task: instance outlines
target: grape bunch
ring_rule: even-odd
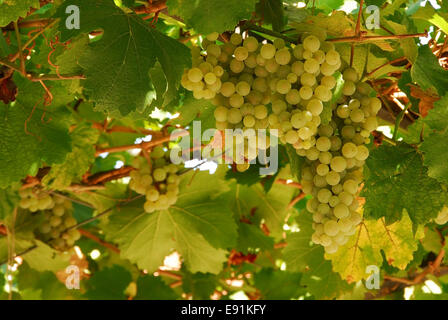
[[[169,152],[164,150],[163,146],[156,146],[150,154],[151,159],[150,163],[145,157],[136,157],[133,164],[136,169],[130,173],[130,179],[129,187],[136,192],[146,196],[146,201],[144,205],[144,210],[148,213],[161,210],[166,210],[177,201],[179,190],[180,176],[177,174],[181,168],[180,166],[170,163]]]
[[[27,188],[19,190],[19,195],[21,199],[19,205],[21,208],[26,209],[32,212],[35,212],[53,208],[55,204],[53,199],[50,194],[40,189]]]
[[[448,221],[448,207],[446,206],[444,206],[440,212],[439,212],[437,217],[434,220],[437,224],[442,225],[446,224]]]
[[[299,150],[298,153],[306,158],[306,165],[303,170],[301,182],[305,193],[313,196],[307,203],[307,210],[313,213],[313,227],[315,231],[312,237],[314,243],[323,245],[327,253],[335,253],[340,245],[344,245],[356,230],[356,226],[361,222],[361,216],[357,211],[359,204],[357,197],[363,178],[362,168],[370,152],[366,146],[370,141],[370,133],[377,128],[376,115],[382,106],[379,98],[371,97],[372,89],[366,82],[359,82],[358,73],[352,68],[348,68],[343,71],[344,86],[342,90],[343,94],[340,103],[335,105],[331,122],[327,125],[321,125],[318,129],[315,146],[307,150]]]
[[[54,205],[51,209],[44,210],[43,213],[44,220],[37,230],[37,234],[39,238],[48,243],[56,249],[62,251],[66,251],[73,247],[75,243],[81,236],[80,232],[76,229],[66,230],[78,224],[76,220],[73,216],[73,209],[71,201],[60,197],[56,196],[52,198]]]
[[[250,36],[243,39],[239,33],[233,33],[228,43],[216,44],[217,34],[209,35],[202,43],[204,54],[196,47],[192,49],[193,61],[193,68],[186,70],[182,78],[182,85],[193,93],[194,97],[208,99],[216,106],[214,113],[217,130],[242,129],[242,138],[238,137],[238,143],[249,143],[249,147],[244,149],[244,154],[237,154],[233,157],[243,157],[246,162],[236,162],[238,171],[243,171],[248,168],[248,163],[257,156],[257,149],[266,150],[270,143],[269,136],[261,142],[260,139],[250,140],[254,133],[247,129],[276,129],[281,142],[291,144],[297,149],[309,150],[316,142],[314,137],[321,122],[320,115],[326,102],[331,100],[336,81],[333,75],[341,66],[341,59],[333,44],[325,41],[326,34],[320,37],[304,34],[303,41],[292,48],[286,46],[282,39],[277,39],[270,43],[259,43],[255,37]]]

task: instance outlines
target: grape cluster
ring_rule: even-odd
[[[32,212],[36,212],[53,208],[55,204],[53,199],[50,194],[39,189],[27,188],[19,190],[19,194],[21,198],[19,205],[21,208],[26,209]]]
[[[448,221],[448,207],[446,206],[444,206],[440,212],[439,212],[437,217],[434,220],[437,224],[442,225],[446,224]]]
[[[51,245],[57,250],[64,251],[68,250],[73,247],[75,243],[81,236],[80,232],[76,229],[71,229],[67,231],[66,230],[76,225],[77,221],[73,216],[73,209],[71,201],[65,199],[60,197],[53,197],[54,206],[50,209],[43,211],[44,221],[38,229],[37,233],[40,238]]]
[[[297,149],[309,150],[317,142],[314,137],[321,122],[320,115],[324,107],[323,103],[331,100],[336,81],[333,75],[341,66],[341,59],[333,44],[325,41],[326,34],[320,37],[314,35],[304,34],[302,43],[289,48],[282,39],[277,39],[272,43],[260,44],[255,37],[250,36],[244,39],[237,32],[230,36],[230,41],[221,45],[216,43],[217,34],[209,35],[202,43],[205,53],[201,54],[200,49],[196,47],[192,49],[193,61],[193,68],[186,70],[182,78],[182,85],[193,93],[196,98],[210,99],[216,107],[214,114],[218,130],[241,128],[244,133],[251,129],[276,129],[281,142],[291,144]],[[263,141],[256,140],[256,147],[250,145],[244,151],[243,158],[249,162],[256,157],[258,149],[266,149],[270,143],[269,136]],[[240,164],[236,169],[243,171],[248,168],[248,164]],[[242,144],[245,139],[238,139]]]
[[[146,201],[144,205],[144,210],[148,213],[161,210],[166,210],[177,201],[179,190],[180,176],[177,174],[181,168],[180,166],[170,163],[169,152],[164,150],[163,146],[156,146],[150,154],[151,160],[149,163],[145,157],[137,157],[133,164],[136,169],[130,173],[130,179],[129,187],[136,192],[146,196]]]
[[[359,204],[357,197],[363,177],[362,171],[365,161],[369,155],[369,149],[364,145],[370,142],[370,133],[377,128],[376,115],[381,107],[381,101],[375,97],[370,97],[372,90],[367,83],[359,81],[357,72],[353,68],[348,68],[343,71],[344,86],[342,90],[343,96],[340,102],[334,106],[332,121],[327,125],[321,125],[318,129],[315,146],[307,150],[298,150],[299,155],[306,157],[306,165],[303,170],[301,182],[305,193],[313,195],[307,204],[307,210],[313,213],[313,227],[315,231],[312,237],[314,243],[323,245],[327,253],[335,253],[340,245],[345,244],[350,236],[356,231],[356,227],[361,221],[361,216],[357,211]]]

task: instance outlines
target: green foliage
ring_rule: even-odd
[[[112,1],[100,0],[93,7],[88,0],[79,0],[72,3],[78,6],[83,14],[83,22],[80,30],[69,30],[64,27],[62,21],[60,27],[62,41],[66,41],[81,33],[90,32],[99,28],[104,29],[104,34],[98,42],[92,43],[79,60],[79,64],[83,68],[87,78],[84,87],[91,100],[95,102],[98,109],[118,114],[125,115],[137,110],[142,111],[149,103],[148,97],[155,96],[154,88],[157,84],[151,84],[152,80],[148,71],[159,61],[166,79],[166,90],[162,96],[171,96],[178,88],[181,74],[184,68],[188,67],[191,63],[188,49],[177,41],[151,28],[135,15],[125,13],[115,6]],[[65,18],[65,6],[61,6],[55,17]],[[163,98],[157,96],[157,100]]]
[[[188,27],[191,27],[199,33],[206,35],[215,32],[222,32],[233,29],[238,22],[245,19],[250,18],[251,12],[253,12],[255,8],[256,0],[249,0],[245,1],[231,0],[225,2],[218,0],[201,0],[193,2],[182,0],[168,0],[167,5],[171,13],[182,17],[186,23]]]
[[[415,281],[410,299],[447,299],[448,285],[446,277],[447,259],[436,260],[447,248],[448,230],[444,218],[448,204],[448,74],[444,44],[448,30],[448,6],[444,1],[439,9],[421,1],[365,0],[361,26],[363,37],[412,34],[431,30],[429,44],[414,36],[375,41],[357,40],[354,46],[346,38],[333,43],[342,60],[341,68],[333,74],[336,80],[331,100],[325,102],[317,124],[332,124],[339,135],[354,119],[335,119],[334,111],[344,100],[344,79],[341,72],[351,64],[361,79],[372,85],[371,97],[382,98],[379,125],[395,130],[401,106],[410,103],[394,139],[377,137],[374,144],[363,140],[366,129],[355,132],[360,143],[368,145],[371,152],[359,174],[358,208],[350,205],[350,211],[357,211],[363,218],[353,234],[330,255],[323,246],[313,244],[312,237],[317,230],[319,215],[309,213],[312,195],[301,194],[307,187],[301,171],[312,151],[301,157],[293,146],[279,139],[277,172],[261,177],[258,163],[239,173],[234,165],[220,164],[214,173],[189,168],[197,161],[180,168],[178,200],[165,210],[145,211],[146,195],[137,195],[129,181],[138,159],[153,165],[160,145],[168,151],[178,143],[168,138],[175,129],[187,129],[190,142],[208,129],[216,128],[215,109],[229,101],[199,99],[180,85],[185,70],[196,64],[200,46],[202,58],[213,66],[226,64],[204,56],[213,32],[219,33],[218,44],[224,42],[247,20],[248,32],[260,42],[283,45],[276,37],[286,39],[286,46],[293,48],[310,33],[334,39],[354,36],[358,9],[346,13],[353,0],[309,1],[300,9],[293,0],[167,0],[163,11],[164,1],[106,0],[60,0],[56,1],[0,0],[0,300],[9,299],[9,278],[13,287],[12,298],[25,300],[86,299],[118,300],[233,299],[244,294],[251,299],[361,299],[387,295],[385,299],[403,299],[404,281],[412,281],[429,270],[422,282]],[[35,196],[49,192],[72,201],[73,213],[72,227],[61,226],[61,237],[67,237],[71,227],[83,235],[66,251],[56,250],[53,243],[42,238],[51,209],[29,212],[21,196],[30,190]],[[367,5],[381,6],[381,29],[366,30]],[[380,267],[381,290],[366,290],[365,281],[370,275],[365,267],[372,265]],[[68,290],[65,284],[69,264],[80,267],[80,290]],[[80,7],[80,29],[67,29],[67,5]],[[241,74],[230,71],[219,80],[239,83]],[[286,112],[268,119],[288,128]],[[278,94],[261,95],[269,112]],[[427,279],[434,281],[443,293],[428,292]],[[166,189],[165,181],[150,183],[159,193]],[[208,64],[199,65],[204,75],[211,70]],[[152,170],[141,182],[156,179]],[[230,124],[228,113],[226,126],[239,128],[241,124]],[[294,71],[282,66],[277,73]],[[218,139],[202,142],[201,149]],[[19,22],[18,39],[13,22]],[[365,118],[372,116],[369,110],[363,109]],[[149,13],[141,13],[144,1]],[[296,108],[288,103],[288,115]],[[325,59],[320,51],[313,57]],[[265,126],[259,118],[255,125]]]
[[[435,218],[440,210],[447,201],[447,195],[440,183],[427,175],[428,171],[423,165],[422,157],[413,147],[400,143],[396,147],[384,145],[372,151],[370,156],[366,163],[368,170],[365,184],[362,195],[366,198],[365,211],[366,217],[378,219],[384,217],[387,224],[401,220],[403,209],[406,209],[413,224],[415,229],[418,224],[429,222],[430,218]],[[420,196],[424,192],[424,197]]]

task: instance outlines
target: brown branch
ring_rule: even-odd
[[[148,149],[153,147],[173,140],[180,137],[188,135],[189,133],[188,131],[184,130],[185,131],[180,131],[174,134],[156,139],[152,141],[146,142],[142,142],[138,144],[129,145],[113,147],[106,148],[102,149],[98,149],[96,152],[96,156],[98,156],[103,153],[113,153],[131,150],[132,149]]]
[[[110,128],[105,128],[104,125],[96,122],[92,124],[92,127],[101,131],[108,133],[116,132],[133,133],[145,135],[149,135],[159,137],[164,134],[160,131],[156,131],[142,128],[139,128],[135,129],[123,126],[114,126]]]
[[[347,42],[369,42],[373,41],[392,40],[396,40],[408,38],[424,37],[428,35],[427,31],[426,33],[408,34],[397,35],[375,36],[361,36],[355,36],[338,38],[328,39],[327,41],[336,43]]]
[[[81,235],[92,240],[96,242],[102,246],[118,254],[120,253],[120,250],[115,246],[101,239],[95,235],[84,229],[78,229]]]
[[[277,184],[281,184],[296,188],[301,189],[302,189],[302,187],[300,183],[296,182],[290,182],[284,179],[278,179],[273,183]]]
[[[47,81],[51,81],[70,80],[74,80],[81,79],[79,80],[84,80],[87,78],[83,75],[51,75],[53,74],[45,75],[36,75],[28,74],[27,77],[30,81],[37,82],[46,80]]]
[[[135,169],[131,166],[124,166],[124,167],[110,171],[97,173],[91,176],[86,179],[86,183],[89,185],[95,185],[102,184],[106,182],[118,179],[125,177],[127,177],[132,170],[134,170]]]
[[[375,68],[371,71],[368,73],[367,73],[366,77],[369,77],[379,70],[386,66],[403,61],[407,60],[407,58],[403,56],[403,57],[398,58],[391,61],[389,61]]]
[[[288,210],[294,207],[294,205],[305,197],[307,195],[303,192],[301,193],[297,196],[288,204],[287,208]]]

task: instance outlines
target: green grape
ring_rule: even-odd
[[[224,82],[221,87],[221,91],[220,92],[223,96],[228,97],[229,97],[233,94],[234,94],[236,89],[234,84],[231,82]]]
[[[330,190],[326,189],[320,189],[317,195],[317,199],[318,199],[320,203],[328,203],[332,194]]]
[[[153,171],[153,175],[154,181],[159,182],[164,181],[167,175],[167,174],[164,168],[158,168]]]
[[[316,80],[316,76],[315,78],[314,74],[307,73],[303,73],[300,79],[301,83],[303,86],[307,86],[311,87],[315,85],[317,81]]]
[[[354,143],[350,142],[346,142],[342,148],[342,153],[345,158],[354,158],[356,155],[358,151],[357,147]]]
[[[343,73],[343,77],[345,81],[349,81],[353,83],[358,81],[358,75],[357,71],[353,68],[346,68]]]
[[[245,117],[244,115],[243,123],[245,127],[253,127],[255,125],[256,121],[256,119],[251,115],[246,115]]]
[[[338,52],[334,50],[329,50],[331,51],[328,51],[325,57],[326,62],[330,65],[337,65],[340,61],[340,56]]]
[[[305,71],[304,70],[304,66],[303,62],[299,61],[295,61],[292,65],[291,68],[291,72],[295,73],[297,76],[301,76]]]
[[[325,86],[331,90],[332,89],[336,86],[336,79],[332,76],[324,76],[321,80],[321,85]]]
[[[319,71],[320,66],[318,62],[318,61],[313,58],[306,60],[304,64],[304,68],[305,72],[313,74]]]
[[[277,92],[281,93],[282,94],[287,94],[291,89],[291,84],[289,81],[285,80],[282,79],[277,82],[276,87]]]
[[[313,116],[318,116],[322,113],[323,109],[323,105],[321,101],[317,99],[312,99],[308,102],[307,106],[307,110],[310,111]]]
[[[339,226],[336,221],[330,220],[324,223],[324,230],[325,234],[331,237],[336,235],[339,231]]]
[[[240,110],[235,108],[234,108],[230,110],[229,111],[227,117],[229,123],[236,124],[242,121],[242,115]]]
[[[380,100],[377,98],[370,98],[370,107],[373,113],[373,114],[377,114],[381,108],[382,107],[381,100]]]
[[[319,174],[321,176],[326,176],[328,174],[329,170],[329,169],[328,165],[322,163],[318,165],[316,169],[317,174]]]
[[[369,155],[369,151],[368,148],[362,145],[358,146],[357,147],[357,152],[355,158],[360,161],[363,161],[367,159]]]
[[[199,68],[193,68],[188,71],[188,78],[190,81],[195,83],[201,81],[203,77],[203,73],[202,72]]]
[[[332,93],[330,89],[327,87],[322,85],[318,85],[320,86],[317,86],[314,92],[314,93],[318,99],[324,102],[326,102],[330,101],[332,97]]]
[[[268,90],[268,86],[266,80],[267,79],[261,78],[256,78],[253,83],[252,85],[253,89],[258,91],[261,92],[265,92]]]
[[[251,88],[249,84],[250,83],[248,83],[244,81],[240,81],[236,86],[236,91],[239,95],[243,96],[247,96],[250,92]]]
[[[340,181],[340,177],[339,173],[334,171],[330,171],[325,177],[326,182],[330,185],[332,186],[337,185]]]
[[[293,54],[295,58],[299,60],[303,59],[303,54],[304,50],[303,45],[299,44],[295,46],[293,50]]]
[[[300,101],[300,94],[298,90],[296,89],[292,89],[287,93],[285,98],[288,103],[292,105],[297,105]]]
[[[338,196],[341,202],[347,206],[350,206],[352,203],[354,199],[353,197],[350,193],[346,191],[342,191]]]
[[[332,157],[331,153],[329,152],[320,152],[319,157],[320,158],[318,158],[321,163],[328,165],[330,164]],[[317,144],[317,141],[316,142]]]
[[[266,107],[267,106],[261,105],[257,105],[256,107],[255,105],[254,112],[255,118],[259,119],[263,119],[267,117],[268,115],[268,111]]]
[[[285,42],[284,40],[280,38],[276,38],[273,42],[274,46],[278,49],[281,49],[285,47]]]
[[[305,126],[306,122],[306,120],[301,113],[294,113],[296,114],[292,115],[290,122],[294,128],[299,129]]]
[[[316,141],[316,147],[319,151],[324,152],[330,150],[331,146],[331,142],[329,138],[327,137],[319,137]]]
[[[289,73],[287,76],[287,80],[292,84],[297,82],[298,80],[298,76],[294,73]]]
[[[291,54],[288,48],[284,48],[279,50],[275,53],[275,61],[280,65],[286,65],[290,62],[291,58]]]
[[[205,73],[204,79],[205,83],[206,83],[210,85],[214,84],[215,82],[216,84],[217,78],[215,74],[211,72],[210,72],[206,74]]]
[[[297,132],[297,131],[291,129],[287,131],[284,137],[286,142],[290,144],[294,144],[299,140],[299,136]]]
[[[311,87],[307,86],[302,86],[299,91],[301,99],[304,100],[310,100],[313,95],[313,89]]]
[[[353,122],[358,123],[363,121],[364,119],[364,115],[363,111],[359,109],[355,109],[350,112],[350,118]]]
[[[234,73],[240,73],[244,70],[245,66],[244,62],[234,59],[232,59],[230,63],[230,70]]]
[[[240,95],[238,93],[234,93],[229,99],[229,104],[234,108],[240,108],[244,103],[244,98]],[[231,122],[230,119],[229,121]],[[228,116],[229,118],[229,115]]]
[[[237,47],[234,52],[235,59],[239,61],[243,61],[248,58],[249,52],[247,48],[245,47]]]
[[[260,56],[267,60],[274,58],[276,51],[276,49],[274,45],[270,44],[263,44],[260,50]]]
[[[238,46],[242,41],[242,37],[241,35],[237,33],[233,33],[230,38],[230,43],[235,46]]]
[[[303,40],[303,48],[311,52],[316,52],[320,47],[320,43],[319,39],[315,36],[314,35],[310,35]]]
[[[319,150],[317,148],[313,147],[309,149],[308,149],[306,153],[306,157],[309,158],[307,159],[313,161],[318,159],[319,155]]]
[[[343,185],[343,189],[347,192],[353,195],[355,195],[357,192],[358,188],[358,184],[355,180],[349,179],[345,181]]]
[[[243,41],[243,45],[249,52],[253,52],[257,51],[258,47],[258,41],[255,37],[251,36],[249,36]]]
[[[330,166],[332,170],[339,173],[345,170],[347,165],[346,161],[343,157],[339,156],[335,156],[337,157],[333,157],[330,163]]]

